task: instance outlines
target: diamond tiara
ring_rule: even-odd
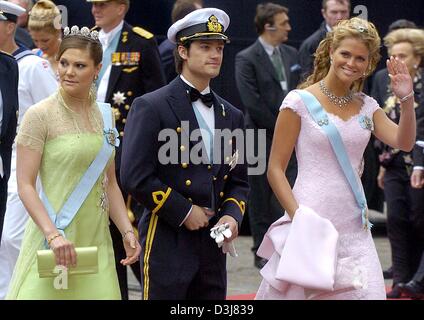
[[[92,32],[88,27],[82,27],[80,30],[78,26],[72,26],[72,28],[66,27],[65,26],[64,33],[64,37],[73,36],[82,36],[95,41],[99,41],[99,35],[98,31],[93,30]]]

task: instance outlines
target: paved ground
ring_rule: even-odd
[[[259,272],[260,271],[253,266],[253,256],[250,249],[252,245],[252,240],[250,236],[241,236],[236,241],[235,245],[240,257],[236,258],[228,257],[227,267],[228,269],[228,295],[238,295],[255,293],[260,284],[261,278]],[[389,242],[385,234],[385,230],[378,225],[373,230],[374,239],[378,253],[383,269],[389,268],[391,258]],[[136,280],[131,271],[129,271],[130,300],[136,300],[141,298],[140,288]],[[374,222],[384,222],[384,216],[378,213],[374,215]],[[385,284],[390,285],[389,280]]]

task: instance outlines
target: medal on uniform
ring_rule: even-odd
[[[124,104],[126,99],[128,99],[125,97],[125,93],[119,91],[113,94],[113,96],[112,101],[113,99],[113,104],[119,106],[122,104]]]

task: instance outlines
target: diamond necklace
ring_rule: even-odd
[[[323,79],[319,83],[320,89],[325,96],[327,96],[330,101],[334,104],[340,108],[342,108],[352,101],[353,97],[353,93],[351,90],[348,95],[339,97],[339,96],[334,95],[326,86]]]

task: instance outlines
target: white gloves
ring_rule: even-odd
[[[228,253],[233,257],[238,257],[238,255],[235,249],[233,242],[224,242],[225,238],[229,238],[233,235],[231,231],[228,223],[224,223],[226,224],[219,225],[212,228],[211,227],[210,234],[211,238],[214,239],[220,249],[222,246],[222,250],[224,254]]]

